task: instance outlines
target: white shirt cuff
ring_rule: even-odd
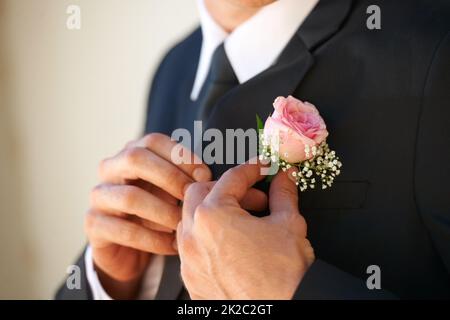
[[[142,283],[141,290],[138,296],[140,300],[151,300],[155,299],[157,293],[160,285],[164,268],[164,256],[154,255],[151,260],[148,267]],[[85,252],[85,266],[87,279],[91,289],[92,295],[94,300],[113,300],[104,289],[101,284],[96,271],[95,270],[92,255],[92,249],[89,245]]]
[[[92,250],[90,246],[88,246],[85,252],[85,265],[87,278],[91,289],[92,295],[94,300],[113,300],[106,292],[103,288],[101,284],[97,274],[94,267],[92,255]]]

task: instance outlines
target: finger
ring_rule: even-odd
[[[252,211],[262,211],[267,208],[268,202],[267,196],[264,192],[254,188],[250,188],[244,197],[240,202],[241,208]],[[197,205],[202,201],[211,190],[217,181],[213,181],[205,183],[204,182],[204,186],[199,188],[202,190],[196,189],[200,187],[191,185],[191,188],[194,188],[196,190],[191,190],[193,195],[188,196],[195,198]],[[187,205],[192,205],[193,201],[189,200]],[[185,196],[184,205],[186,204],[186,198]],[[193,211],[190,208],[189,211]],[[195,206],[193,209],[195,210]]]
[[[182,224],[183,230],[188,231],[192,228],[194,217],[195,212],[198,207],[203,201],[213,187],[216,182],[208,182],[206,183],[195,183],[189,186],[186,192],[185,199],[183,202],[182,217]]]
[[[240,202],[241,208],[251,211],[262,211],[266,209],[268,204],[268,197],[264,192],[254,188],[250,188],[244,197]],[[205,183],[208,193],[216,183],[218,181],[213,181]],[[206,198],[206,190],[205,195]],[[202,196],[199,197],[202,198]]]
[[[179,201],[179,200],[172,196],[168,193],[160,188],[157,187],[146,181],[140,179],[138,180],[131,180],[126,183],[127,184],[134,185],[154,195],[160,199],[164,201],[174,205],[178,205]]]
[[[298,202],[298,188],[294,182],[289,179],[289,174],[291,174],[292,170],[288,170],[290,171],[284,172],[280,171],[271,182],[269,193],[269,202],[271,217],[275,219],[285,219],[293,215],[299,215]]]
[[[270,210],[272,214],[289,214],[294,213],[298,214],[298,188],[294,182],[289,179],[289,172],[284,172],[280,171],[271,182],[269,193],[269,200]]]
[[[86,231],[90,239],[96,241],[97,238],[101,241],[106,241],[138,250],[146,252],[150,252],[155,254],[172,255],[176,254],[176,252],[172,245],[174,239],[174,235],[150,230],[130,221],[114,216],[102,214],[97,211],[91,211],[86,218]]]
[[[141,146],[150,150],[164,159],[175,164],[185,173],[194,179],[199,182],[205,182],[211,180],[212,174],[210,170],[206,164],[202,163],[201,159],[194,153],[189,150],[166,135],[158,133],[153,133],[147,135],[138,141],[137,146]]]
[[[173,233],[174,231],[173,229],[166,227],[154,222],[147,220],[141,218],[133,215],[126,215],[127,220],[129,220],[141,225],[146,228],[150,229],[151,230],[169,233]],[[106,215],[110,212],[105,212]]]
[[[207,197],[205,201],[219,204],[230,205],[234,205],[238,206],[240,201],[243,199],[249,189],[257,182],[265,177],[261,174],[261,170],[262,166],[259,161],[255,164],[246,163],[233,168],[225,172],[215,185]]]
[[[268,204],[268,200],[267,195],[262,191],[254,188],[250,188],[252,189],[249,189],[244,197],[240,202],[240,206],[244,209],[250,211],[262,211],[266,209]]]
[[[99,167],[99,171],[101,179],[104,183],[122,184],[129,180],[134,180],[141,179],[151,183],[164,190],[179,200],[183,199],[185,188],[194,181],[174,165],[152,152],[144,148],[134,148],[125,150],[115,157],[104,160]]]
[[[161,189],[143,180],[139,179],[140,180],[131,180],[126,184],[134,185],[152,194],[159,199],[167,203],[175,206],[179,206],[179,200],[175,198],[168,193]],[[141,225],[153,230],[167,232],[172,233],[173,229],[163,226],[154,222],[136,217],[136,221],[140,221]],[[181,213],[181,208],[180,211]]]
[[[136,186],[152,194],[161,200],[178,207],[179,200],[178,200],[163,190],[143,180],[138,180],[131,180],[126,183],[132,185]],[[136,216],[127,214],[122,212],[118,212],[114,210],[103,211],[107,214],[112,214],[116,215],[120,217],[124,217],[137,223],[149,229],[157,231],[172,233],[173,229],[166,227],[154,222],[148,220],[142,219]]]
[[[134,215],[130,215],[113,209],[109,210],[103,210],[103,213],[107,214],[111,214],[115,215],[119,217],[125,218],[141,225],[149,229],[163,232],[172,233],[173,229],[161,225],[155,222],[150,221],[139,217]],[[143,185],[147,188],[143,189],[149,192],[153,189],[153,194],[160,199],[174,205],[174,206],[178,206],[178,200],[171,196],[167,193],[160,189],[156,187],[149,188],[150,184],[147,183],[142,180],[134,180],[132,185],[141,186]],[[91,204],[95,203],[91,198]],[[136,183],[141,182],[143,183]]]
[[[115,185],[103,184],[98,186],[92,191],[91,200],[93,207],[101,211],[112,211],[135,215],[145,220],[151,221],[160,225],[175,230],[181,218],[181,207],[173,205],[161,200],[157,197],[135,186],[125,185]]]

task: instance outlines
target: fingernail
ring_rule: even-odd
[[[205,168],[201,167],[194,169],[192,176],[193,174],[193,178],[198,182],[205,182],[210,180],[210,175],[209,171]]]

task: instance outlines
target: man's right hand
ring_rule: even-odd
[[[174,164],[171,160],[171,151],[178,144],[163,134],[152,133],[136,141],[131,142],[116,156],[103,160],[99,167],[101,184],[93,189],[91,195],[91,207],[85,218],[85,229],[91,246],[95,267],[103,287],[110,296],[117,299],[131,299],[137,295],[142,277],[153,254],[172,255],[177,253],[173,245],[175,238],[174,232],[181,217],[181,207],[177,204],[183,199],[185,190],[193,181],[204,182],[211,180],[211,173],[207,165],[192,161],[188,164]],[[183,158],[194,159],[195,155],[183,148]]]

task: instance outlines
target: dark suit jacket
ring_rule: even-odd
[[[450,10],[448,1],[405,0],[381,1],[321,0],[290,42],[275,65],[222,97],[213,110],[204,128],[255,128],[255,113],[264,118],[271,114],[273,98],[290,95],[315,103],[327,124],[330,134],[328,142],[341,156],[344,167],[332,190],[301,193],[299,206],[308,223],[308,236],[315,250],[317,259],[299,286],[295,298],[341,299],[388,298],[393,297],[387,291],[400,298],[450,298],[450,92]],[[189,97],[196,71],[202,41],[201,32],[197,29],[168,53],[157,71],[151,90],[146,131],[170,134],[177,127],[190,127],[188,121],[192,106]],[[171,299],[183,296],[177,258],[169,258],[157,298]],[[382,30],[370,30],[366,27],[367,7],[376,3],[381,9]],[[381,285],[384,291],[369,290],[366,285],[368,265],[378,265],[381,270]],[[62,288],[57,298],[90,298],[89,289],[85,282],[84,290],[76,292]],[[227,169],[227,165],[212,165],[211,169],[216,179]]]

